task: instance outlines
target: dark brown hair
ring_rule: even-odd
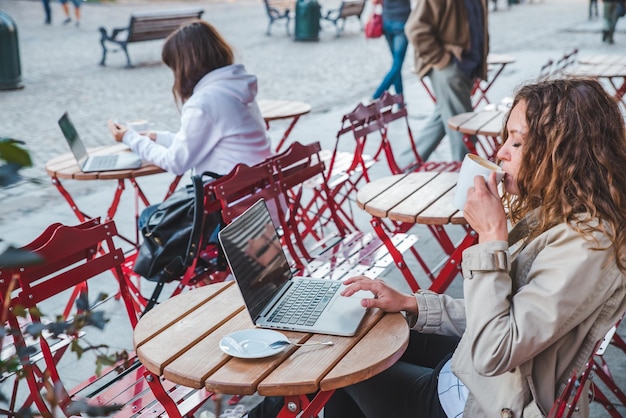
[[[617,100],[608,93],[598,81],[591,79],[573,78],[550,80],[522,87],[516,94],[513,105],[523,101],[526,105],[526,120],[528,129],[523,148],[522,162],[517,177],[519,195],[515,197],[505,196],[509,204],[511,218],[515,222],[534,209],[539,210],[539,221],[532,233],[533,237],[559,223],[568,222],[582,235],[590,238],[593,231],[600,231],[609,236],[614,247],[616,261],[621,271],[626,271],[626,135],[624,121]],[[589,217],[580,219],[580,214],[587,214],[601,222],[596,226]],[[505,129],[504,140],[508,136]]]
[[[194,20],[184,24],[166,39],[162,52],[162,61],[174,72],[174,83],[172,89],[176,102],[182,104],[192,95],[194,88],[198,81],[208,73],[216,69],[233,64],[233,50],[212,25],[202,20]]]

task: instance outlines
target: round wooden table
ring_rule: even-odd
[[[449,127],[464,134],[463,140],[471,153],[476,153],[490,160],[495,161],[497,152],[501,144],[501,133],[504,126],[504,120],[509,110],[481,110],[459,114],[450,118],[448,122]],[[470,140],[470,136],[478,136],[478,142],[474,145]]]
[[[56,157],[55,157],[46,162],[45,169],[49,176],[54,179],[94,180],[113,180],[134,178],[149,175],[165,172],[161,168],[149,163],[143,162],[141,167],[136,169],[95,172],[82,172],[73,154],[67,153]],[[124,144],[119,143],[88,149],[88,155],[112,155],[130,151],[128,147]]]
[[[254,328],[237,285],[231,281],[202,287],[178,295],[157,306],[141,318],[134,331],[134,346],[140,360],[149,371],[172,382],[194,388],[203,388],[216,393],[242,395],[285,396],[285,405],[279,417],[294,417],[304,409],[304,416],[315,416],[335,390],[364,380],[388,368],[400,358],[408,345],[409,329],[402,314],[386,314],[376,309],[370,310],[353,338],[287,331],[280,331],[292,342],[309,342],[334,341],[334,346],[295,347],[291,346],[270,357],[249,359],[235,358],[222,352],[219,347],[220,339],[235,330]],[[309,403],[305,395],[317,393],[316,397]]]
[[[397,229],[400,232],[406,232],[415,224],[425,225],[431,232],[441,247],[443,254],[436,266],[432,269],[424,262],[419,264],[431,282],[428,288],[439,293],[443,293],[461,270],[460,265],[463,250],[477,242],[477,235],[467,224],[462,212],[456,209],[453,204],[458,173],[416,172],[380,178],[364,185],[359,190],[356,198],[358,206],[372,216],[372,224],[376,233],[386,246],[411,289],[416,292],[420,287],[415,276],[405,261],[402,254],[393,244],[393,233],[381,220],[385,218],[400,224]],[[444,227],[454,225],[463,228],[464,233],[460,241],[454,243]],[[418,258],[424,260],[423,256]]]
[[[53,184],[65,199],[80,222],[84,222],[92,217],[81,210],[67,189],[63,186],[61,179],[67,179],[83,181],[98,180],[116,180],[118,184],[106,213],[106,220],[114,219],[123,193],[126,189],[126,182],[130,183],[132,189],[135,193],[135,225],[139,212],[139,201],[145,206],[151,205],[135,178],[156,174],[164,173],[163,169],[150,163],[142,162],[142,166],[136,169],[93,172],[83,172],[72,153],[67,153],[49,160],[45,165],[45,170],[51,178]],[[110,145],[88,149],[88,155],[112,155],[130,151],[125,144],[118,143]],[[176,188],[181,177],[177,175],[170,185],[164,199],[168,197]],[[135,238],[122,238],[138,248],[139,244],[139,231],[135,228]]]
[[[262,115],[266,123],[267,128],[269,129],[269,123],[272,121],[284,119],[291,119],[291,121],[277,145],[275,151],[280,151],[300,117],[310,112],[312,107],[306,103],[298,101],[278,100],[261,99],[257,101]]]

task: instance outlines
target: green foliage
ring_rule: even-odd
[[[29,167],[33,165],[28,151],[22,148],[23,142],[9,138],[0,138],[0,159],[6,163],[1,165],[0,166],[0,187],[5,187],[17,182],[22,179],[18,172],[24,167]]]
[[[95,374],[100,375],[103,367],[122,363],[121,369],[125,368],[124,363],[128,358],[128,353],[125,351],[108,354],[108,345],[93,345],[86,343],[84,338],[78,338],[84,328],[92,326],[102,330],[108,321],[103,312],[94,311],[85,292],[78,297],[76,304],[78,312],[70,321],[65,321],[59,316],[53,323],[38,322],[44,315],[36,308],[26,309],[22,306],[14,306],[13,313],[26,319],[32,318],[36,320],[25,326],[23,333],[31,336],[36,339],[51,335],[56,337],[62,334],[74,337],[70,344],[70,349],[79,360],[86,352],[94,350],[95,354]],[[4,359],[0,359],[0,376],[15,374],[17,378],[22,378],[22,362],[38,352],[34,346],[29,346]],[[80,415],[81,411],[85,415],[93,417],[107,416],[122,408],[116,405],[102,406],[89,405],[84,401],[80,400],[72,402],[69,408],[71,412]],[[49,388],[46,399],[51,406],[58,405],[63,396],[64,392],[55,388]],[[3,326],[0,330],[0,347],[3,339],[9,337],[13,334],[13,330]],[[22,418],[32,418],[39,414],[27,409],[18,412],[18,416]],[[5,395],[0,392],[0,404],[9,402]],[[97,302],[106,299],[107,294],[101,294],[96,298]],[[2,318],[7,317],[2,311]],[[3,304],[3,309],[7,308]]]

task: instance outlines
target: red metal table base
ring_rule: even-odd
[[[300,115],[294,117],[277,145],[275,150],[277,153],[280,152],[284,144],[288,138],[291,132],[295,126],[300,117]],[[266,122],[266,128],[269,129],[269,122]]]
[[[284,400],[284,405],[283,407],[277,416],[277,418],[294,418],[298,416],[302,418],[317,418],[319,413],[333,394],[334,390],[328,391],[319,391],[311,401],[306,395],[292,396],[286,396]]]
[[[134,296],[133,300],[136,304],[136,312],[142,312],[146,305],[147,301],[141,296],[140,287],[140,278],[132,270],[135,258],[139,248],[140,242],[139,231],[136,227],[134,237],[128,237],[118,234],[121,239],[133,246],[133,250],[127,258],[128,262],[124,266],[124,279],[129,287]],[[140,202],[146,207],[151,205],[145,194],[134,177],[127,179],[117,179],[118,183],[110,205],[107,210],[105,221],[113,219],[117,212],[122,195],[126,188],[125,180],[128,180],[134,189],[134,223],[136,226],[139,216]],[[70,207],[80,222],[84,222],[93,218],[78,208],[78,206],[73,198],[57,177],[52,177],[52,183],[68,203]],[[79,285],[74,290],[69,300],[64,313],[67,316],[72,308],[77,297],[84,290],[84,286]],[[182,176],[177,176],[169,186],[164,199],[167,199],[175,190]],[[136,278],[137,284],[133,283],[131,278]]]
[[[428,289],[442,294],[448,287],[459,273],[461,269],[462,252],[467,248],[476,243],[478,239],[477,233],[467,227],[467,232],[461,241],[456,245],[454,245],[443,227],[427,225],[444,251],[446,258],[441,266],[434,269],[430,269],[419,255],[415,252],[416,257],[425,274],[430,278],[432,282]],[[371,223],[377,235],[385,245],[393,259],[395,264],[399,269],[413,292],[418,291],[420,287],[414,275],[408,267],[401,252],[395,247],[390,239],[380,218],[376,217],[372,217]],[[407,227],[401,228],[401,230],[408,229]]]

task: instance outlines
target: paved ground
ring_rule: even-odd
[[[101,56],[98,27],[124,26],[133,11],[204,8],[204,18],[214,24],[235,47],[238,60],[259,77],[259,98],[302,100],[312,104],[312,112],[301,119],[291,137],[304,142],[319,140],[324,148],[331,148],[343,114],[348,112],[362,99],[369,98],[391,63],[384,40],[366,40],[356,21],[348,21],[344,35],[337,39],[332,25],[324,25],[318,42],[295,42],[285,35],[284,27],[276,23],[271,37],[264,36],[267,21],[261,0],[157,1],[139,0],[83,4],[83,20],[80,27],[61,25],[62,13],[58,3],[53,4],[53,25],[45,26],[41,2],[30,0],[0,0],[0,9],[12,16],[18,27],[23,90],[0,91],[0,135],[24,140],[34,159],[35,166],[24,173],[33,180],[0,192],[0,238],[16,245],[26,244],[52,222],[76,223],[75,217],[45,174],[44,164],[50,158],[68,151],[56,121],[65,110],[69,111],[81,135],[90,147],[112,142],[106,128],[106,119],[113,118],[123,121],[141,118],[149,119],[159,126],[176,130],[179,118],[171,93],[172,74],[160,61],[160,42],[133,44],[128,48],[136,68],[126,70],[123,54],[110,54],[106,67],[97,66]],[[502,0],[497,11],[490,14],[491,52],[514,55],[518,61],[506,68],[491,90],[490,97],[495,101],[512,93],[516,86],[534,77],[543,63],[575,47],[583,53],[623,53],[626,42],[623,22],[619,23],[614,46],[608,46],[600,42],[600,20],[587,20],[587,0],[537,0],[508,9]],[[115,186],[107,182],[65,182],[67,187],[86,213],[103,214]],[[432,108],[432,103],[411,71],[412,62],[410,50],[404,68],[405,89],[412,129],[417,132]],[[131,348],[131,334],[115,306],[108,309],[112,320],[103,335],[89,335],[95,340],[104,339],[114,348]],[[149,197],[157,201],[162,195],[171,176],[159,175],[140,181]],[[121,230],[132,228],[132,199],[123,199],[118,224]],[[73,362],[65,366],[77,383],[91,372],[87,358],[79,367]],[[274,122],[270,132],[276,142],[286,125]],[[397,272],[391,267],[386,276],[401,286]],[[444,143],[436,158],[447,158],[447,149]],[[332,7],[338,0],[323,0],[324,7]],[[619,376],[626,376],[623,356]],[[594,417],[606,416],[601,410],[594,409]],[[450,293],[461,294],[456,282]],[[248,404],[257,399],[248,397]]]

